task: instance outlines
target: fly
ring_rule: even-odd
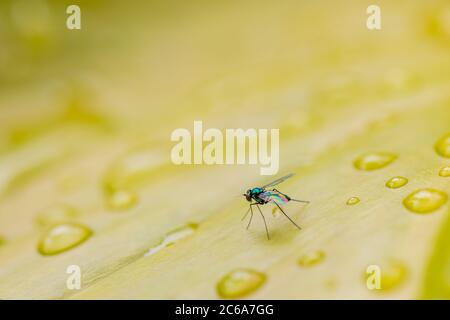
[[[308,201],[293,199],[287,195],[274,188],[270,190],[267,188],[273,187],[292,177],[295,174],[289,174],[278,179],[268,184],[261,187],[257,187],[248,189],[244,195],[246,200],[250,202],[249,208],[246,213],[242,219],[243,221],[250,211],[251,215],[247,226],[247,230],[249,228],[252,221],[253,215],[253,206],[256,206],[258,209],[264,222],[266,231],[267,237],[270,240],[269,232],[265,218],[261,210],[260,205],[264,205],[268,203],[274,203],[278,208],[290,222],[296,226],[301,231],[301,227],[296,224],[285,212],[280,205],[286,204],[290,201],[300,202],[308,204]]]

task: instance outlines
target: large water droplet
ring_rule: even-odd
[[[56,254],[61,253],[77,246],[82,243],[86,240],[92,235],[92,231],[87,227],[78,224],[70,223],[66,223],[55,226],[48,231],[40,241],[38,245],[38,251],[43,255],[52,255]]]
[[[317,251],[311,253],[305,254],[300,257],[298,261],[298,264],[303,267],[308,267],[316,265],[323,261],[325,257],[325,253],[321,250],[317,250]]]
[[[357,197],[352,197],[348,199],[346,203],[348,205],[354,205],[360,202],[360,199]]]
[[[107,204],[110,209],[116,211],[124,211],[130,209],[135,206],[138,200],[138,198],[136,194],[132,192],[123,190],[117,190],[107,195]]]
[[[411,211],[417,213],[429,213],[434,211],[440,208],[447,201],[448,197],[446,193],[442,191],[429,188],[423,188],[415,191],[406,197],[403,202],[404,206]]]
[[[36,219],[37,223],[42,226],[46,227],[67,222],[74,221],[78,214],[75,208],[69,205],[65,204],[59,204],[47,208],[39,213]]]
[[[404,177],[398,176],[396,177],[394,177],[388,180],[385,185],[389,188],[394,189],[400,188],[408,183],[408,179]]]
[[[450,7],[447,3],[446,5],[441,5],[435,8],[434,14],[428,16],[428,30],[432,36],[436,37],[436,39],[440,39],[446,43],[447,43],[450,36]]]
[[[386,152],[373,152],[371,153],[367,153],[362,155],[355,159],[353,163],[355,168],[368,171],[382,168],[393,162],[398,157],[394,154]]]
[[[439,155],[443,157],[450,158],[450,134],[446,134],[448,135],[444,136],[437,141],[435,145],[435,150]]]
[[[448,166],[441,168],[441,170],[439,172],[439,176],[444,177],[450,177],[450,166]]]
[[[168,233],[162,240],[159,245],[156,246],[150,249],[144,256],[149,256],[154,254],[164,248],[174,244],[178,241],[189,236],[193,234],[194,232],[198,227],[198,225],[193,223],[191,223],[176,229]]]
[[[218,282],[217,287],[217,292],[220,297],[228,299],[234,299],[242,297],[247,295],[255,291],[265,283],[266,279],[266,274],[254,270],[248,269],[238,269],[231,272],[226,275]]]

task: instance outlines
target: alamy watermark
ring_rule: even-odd
[[[178,142],[172,149],[171,154],[171,159],[174,164],[178,165],[185,164],[228,165],[243,164],[260,165],[260,175],[274,175],[278,173],[279,167],[279,129],[226,129],[224,133],[220,130],[216,128],[210,128],[203,130],[203,121],[194,121],[192,134],[187,128],[179,128],[174,130],[171,135],[171,141]]]
[[[380,290],[381,288],[381,270],[380,266],[376,265],[369,265],[366,270],[366,285],[369,290]]]
[[[369,15],[366,21],[366,27],[370,30],[381,30],[381,8],[377,5],[369,5],[366,10],[366,13]]]
[[[66,27],[70,30],[80,30],[81,28],[81,10],[79,6],[77,5],[69,5],[66,9],[66,13],[69,14],[66,21]]]
[[[379,5],[372,4],[367,7],[366,12],[369,15],[366,20],[366,27],[370,30],[381,30],[381,9]],[[66,20],[66,27],[70,30],[81,30],[81,8],[77,5],[69,5],[66,9],[66,13],[69,15]]]
[[[77,290],[81,289],[81,268],[77,265],[69,265],[66,270],[66,273],[70,275],[69,276],[66,281],[66,286],[68,290]]]

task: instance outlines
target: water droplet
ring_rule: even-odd
[[[402,263],[398,261],[391,261],[385,266],[381,267],[381,291],[389,290],[393,289],[402,283],[403,283],[406,278],[408,271],[406,266]]]
[[[136,194],[128,191],[122,190],[118,190],[107,196],[107,204],[110,209],[116,211],[124,211],[130,209],[135,206],[138,200],[138,198]]]
[[[38,251],[43,255],[52,255],[60,253],[75,247],[82,243],[86,240],[92,235],[92,231],[87,227],[78,224],[70,223],[66,223],[55,226],[48,231],[40,241],[38,245]]]
[[[238,269],[231,272],[226,275],[218,282],[217,287],[217,292],[220,297],[228,299],[234,299],[242,297],[247,295],[255,291],[265,283],[266,279],[266,274],[254,270],[248,269]]]
[[[191,223],[176,229],[168,233],[162,240],[159,245],[156,246],[150,249],[144,256],[150,256],[154,254],[162,249],[174,244],[178,241],[189,236],[193,234],[194,232],[198,227],[198,225],[193,223]]]
[[[325,287],[330,290],[334,290],[338,287],[338,283],[336,279],[332,278],[330,279],[328,279],[325,283]]]
[[[36,219],[37,223],[42,226],[46,227],[54,225],[72,221],[76,218],[78,214],[75,208],[65,204],[57,204],[59,205],[52,206],[46,209],[39,213]]]
[[[389,188],[396,189],[401,187],[407,184],[408,183],[408,179],[400,176],[396,176],[398,177],[394,177],[388,180],[385,185]]]
[[[391,153],[385,152],[373,152],[371,153],[367,153],[362,155],[355,159],[353,163],[355,168],[368,171],[382,168],[388,165],[398,158],[397,156]]]
[[[278,207],[273,207],[272,209],[272,213],[273,217],[277,217],[280,216],[281,212],[279,211]]]
[[[444,177],[450,177],[450,166],[445,166],[447,167],[443,167],[439,172],[439,176]]]
[[[311,253],[305,254],[299,258],[298,263],[300,266],[304,267],[308,267],[316,265],[324,260],[326,254],[322,251],[318,250],[316,251]]]
[[[438,209],[447,201],[448,197],[446,193],[439,190],[428,188],[423,188],[415,191],[406,197],[403,202],[404,206],[411,211],[417,213],[429,213]]]
[[[354,205],[360,202],[360,199],[357,197],[352,197],[348,199],[346,203],[348,205]]]
[[[2,236],[0,236],[0,246],[4,246],[2,245],[6,244],[6,239]]]
[[[147,146],[143,146],[132,150],[117,159],[109,169],[103,178],[103,186],[106,193],[112,193],[118,190],[126,189],[127,190],[133,190],[143,184],[151,178],[159,167],[165,163],[166,158],[163,154],[151,147]]]
[[[450,158],[450,134],[446,134],[448,135],[444,136],[437,141],[435,145],[435,150],[439,155],[443,157]]]
[[[432,36],[436,37],[436,39],[441,39],[446,42],[447,42],[450,36],[450,6],[446,5],[442,5],[435,8],[435,14],[429,15],[427,23],[428,31]]]

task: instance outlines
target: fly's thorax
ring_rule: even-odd
[[[263,191],[264,193],[264,189],[262,188],[257,187],[252,189],[251,190],[251,194],[255,196],[256,195],[258,195],[262,193]]]

